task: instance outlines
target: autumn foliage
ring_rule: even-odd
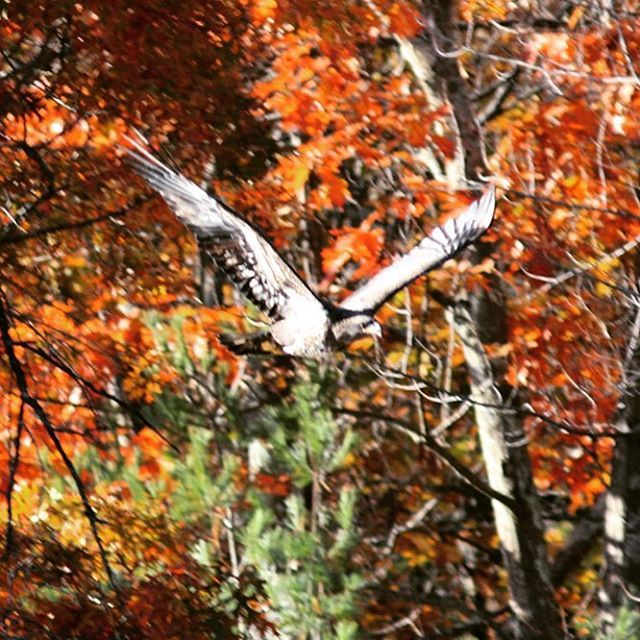
[[[640,556],[626,538],[617,556],[603,521],[607,496],[623,496],[629,540],[639,535],[636,432],[640,423],[638,245],[640,241],[640,17],[632,3],[549,3],[485,1],[333,0],[329,2],[258,0],[27,2],[8,3],[0,23],[0,485],[1,501],[0,627],[7,638],[61,638],[414,637],[540,638],[519,617],[508,544],[493,511],[503,497],[519,527],[529,517],[508,499],[524,495],[539,529],[550,605],[573,638],[612,628],[609,614],[640,595]],[[365,339],[325,363],[234,356],[218,336],[252,331],[260,315],[235,292],[161,200],[123,163],[118,145],[133,131],[142,132],[155,152],[226,201],[262,231],[317,291],[337,301],[478,195],[484,180],[497,184],[500,197],[496,223],[476,246],[401,292],[378,313],[385,333],[378,347]],[[503,420],[506,446],[525,455],[529,483],[514,471],[514,494],[499,496],[482,432],[483,406]],[[481,342],[494,400],[485,402],[459,328],[468,320]]]

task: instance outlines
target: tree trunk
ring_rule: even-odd
[[[515,615],[514,636],[525,640],[550,640],[564,638],[559,610],[554,595],[547,553],[544,541],[540,504],[533,483],[531,465],[526,448],[527,443],[521,421],[514,417],[507,418],[500,410],[502,400],[496,388],[490,363],[479,337],[473,318],[466,307],[460,307],[455,313],[456,329],[461,341],[469,373],[476,420],[489,485],[513,501],[513,509],[496,500],[492,500],[497,532],[499,536],[511,597],[511,606]]]
[[[620,436],[616,441],[612,461],[611,484],[606,497],[604,522],[605,540],[605,564],[603,580],[599,595],[602,629],[606,634],[613,626],[618,610],[626,604],[637,608],[637,599],[640,595],[640,353],[638,348],[640,336],[640,306],[637,311],[624,365],[623,391],[619,406],[619,416],[616,426]]]
[[[547,552],[544,540],[540,505],[534,485],[522,422],[515,417],[508,418],[500,410],[502,400],[495,384],[493,371],[480,337],[495,333],[495,328],[505,328],[504,303],[488,315],[480,312],[487,307],[488,300],[481,293],[455,311],[456,330],[461,340],[470,378],[479,437],[490,487],[505,496],[506,501],[492,500],[495,520],[507,574],[514,620],[511,626],[515,637],[524,640],[552,640],[564,637],[560,613],[554,595]],[[430,85],[427,96],[431,103],[449,103],[452,109],[451,126],[457,136],[455,161],[446,164],[444,173],[454,188],[466,182],[477,182],[489,173],[486,166],[482,135],[465,80],[462,76],[456,58],[441,54],[455,49],[457,36],[454,27],[455,2],[440,0],[423,4],[423,17],[427,26],[423,38],[413,43],[401,42],[403,56],[423,85]]]

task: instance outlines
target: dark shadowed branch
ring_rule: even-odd
[[[0,333],[10,368],[24,404],[30,407],[40,421],[67,469],[72,477],[79,494],[96,543],[98,547],[101,559],[110,584],[117,594],[118,589],[99,530],[99,519],[90,502],[89,496],[82,480],[72,461],[62,445],[55,428],[41,404],[31,395],[26,375],[22,365],[16,353],[13,339],[11,335],[10,307],[4,291],[0,285]]]

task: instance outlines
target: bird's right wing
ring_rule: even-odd
[[[190,180],[169,168],[133,139],[127,139],[131,147],[123,148],[132,167],[155,189],[160,193],[180,220],[194,232],[199,242],[225,272],[233,283],[260,309],[276,320],[295,312],[296,305],[325,314],[325,308],[321,301],[261,234],[221,202],[207,193]]]
[[[476,239],[488,229],[493,219],[495,207],[495,188],[491,186],[480,199],[474,202],[461,214],[448,220],[441,226],[436,228],[406,255],[380,271],[367,283],[344,300],[340,306],[348,310],[373,312],[398,291],[422,274],[439,266]]]

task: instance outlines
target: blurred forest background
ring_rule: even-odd
[[[196,0],[167,1],[14,0],[2,4],[0,80],[0,636],[5,639],[432,638],[495,639],[638,638],[640,587],[640,176],[640,10],[633,0]],[[495,224],[475,247],[400,293],[378,314],[385,331],[378,349],[364,340],[328,363],[234,356],[220,344],[219,333],[251,331],[254,314],[198,250],[190,233],[121,161],[115,145],[134,127],[186,174],[213,191],[262,229],[317,290],[338,300],[494,182],[500,196]]]

